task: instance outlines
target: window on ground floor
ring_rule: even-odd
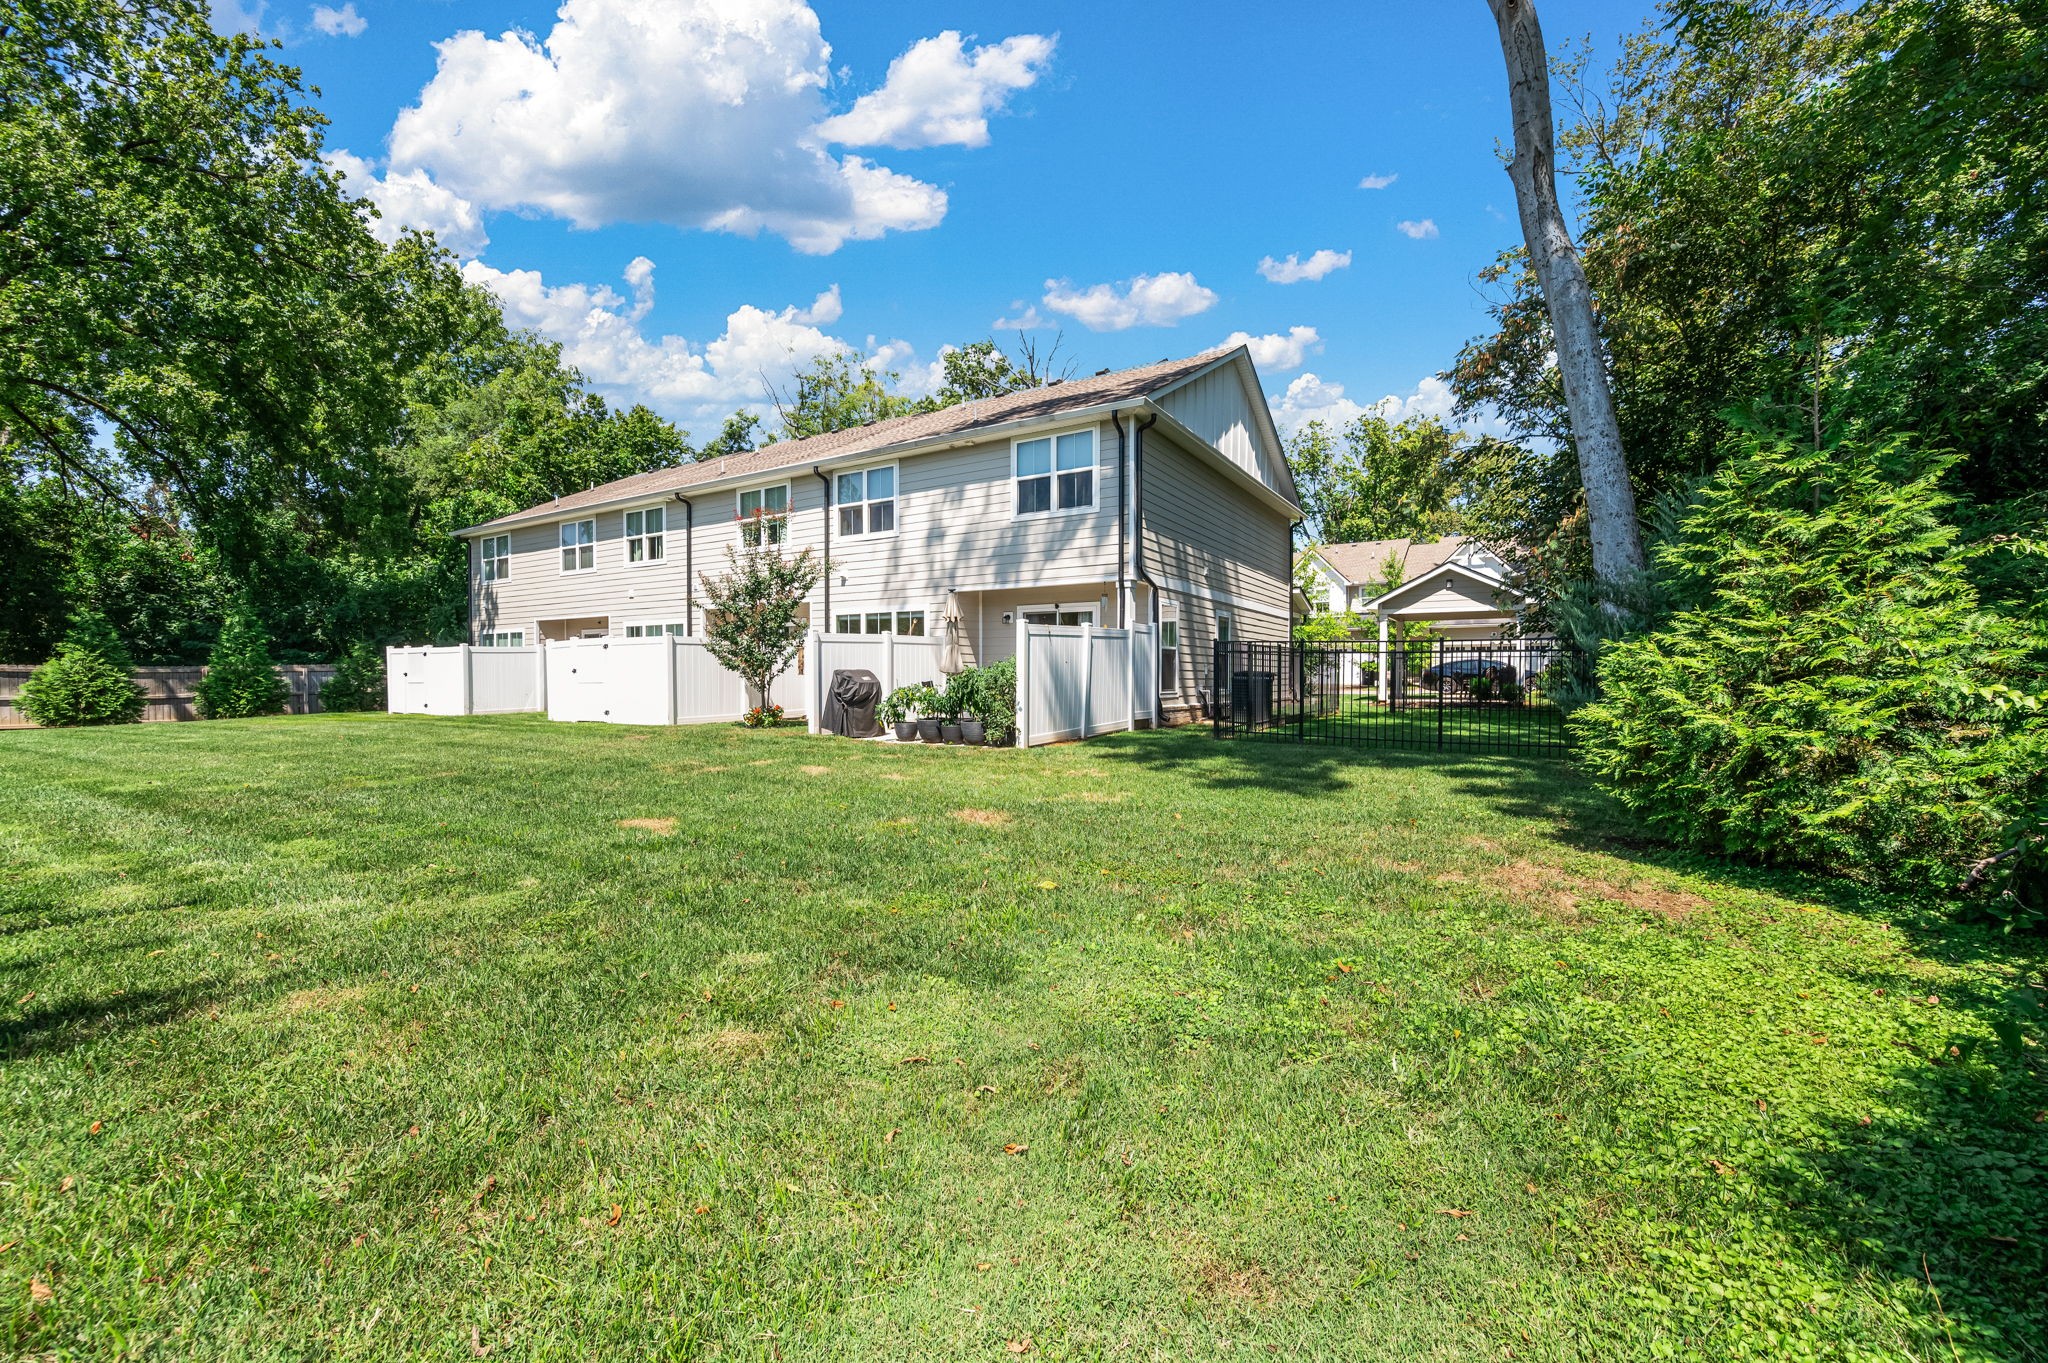
[[[1234,617],[1230,612],[1219,612],[1216,619],[1216,640],[1221,643],[1235,642]]]
[[[665,635],[678,636],[688,636],[688,627],[683,620],[670,620],[668,621],[649,621],[629,622],[624,625],[624,638],[651,638]]]
[[[1160,691],[1170,695],[1180,691],[1180,623],[1177,605],[1162,605],[1159,638],[1160,664]]]
[[[1024,623],[1066,626],[1093,625],[1097,623],[1097,603],[1067,603],[1052,605],[1035,605],[1023,607],[1019,613],[1019,617]]]
[[[901,636],[924,636],[926,632],[926,613],[921,610],[900,609],[879,611],[835,613],[835,632],[843,634],[893,634]]]
[[[484,632],[479,635],[477,647],[525,647],[524,631],[497,631],[495,632]]]

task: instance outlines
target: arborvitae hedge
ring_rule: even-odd
[[[283,711],[289,691],[270,657],[268,637],[252,613],[239,610],[228,617],[209,659],[207,673],[195,687],[195,704],[201,716],[208,719],[240,718],[277,714]]]
[[[132,662],[124,645],[104,618],[88,614],[78,617],[51,659],[33,671],[16,700],[19,710],[36,724],[48,727],[134,723],[139,721],[144,707],[144,692],[131,680]]]
[[[1704,488],[1652,556],[1671,611],[1650,631],[1608,647],[1599,664],[1600,699],[1573,717],[1585,759],[1604,785],[1651,822],[1691,846],[1828,870],[1879,882],[1955,887],[2013,819],[2048,795],[2048,741],[2040,645],[2022,624],[1983,609],[1965,568],[1978,549],[1959,545],[1940,482],[1953,460],[1899,439],[1812,449],[1754,438]]]

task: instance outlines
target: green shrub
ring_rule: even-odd
[[[45,728],[139,722],[144,706],[144,693],[131,679],[132,664],[125,646],[103,618],[88,613],[77,618],[49,661],[32,671],[16,702],[23,715]]]
[[[384,711],[388,705],[388,698],[384,650],[359,641],[338,660],[335,673],[322,687],[320,697],[323,710],[330,712],[355,712]]]
[[[2000,925],[2007,931],[2021,930],[2038,931],[2048,927],[2048,803],[2028,810],[2013,820],[1999,836],[1995,850],[1973,867],[1963,886],[1966,891],[1980,891],[1971,902],[1972,917]]]
[[[1753,438],[1699,492],[1652,554],[1669,612],[1646,633],[1608,645],[1598,663],[1601,698],[1572,719],[1585,759],[1603,785],[1658,827],[1692,846],[1888,882],[1953,887],[1992,848],[2002,827],[2042,790],[2048,755],[2035,641],[2023,626],[1982,609],[1964,568],[1978,550],[1959,547],[1939,483],[1954,460],[1896,439],[1813,450]]]
[[[1016,660],[1012,657],[988,666],[971,670],[975,675],[972,698],[967,712],[984,726],[985,740],[992,745],[1005,742],[1014,728],[1016,717]]]
[[[206,674],[195,687],[195,702],[202,719],[231,719],[282,713],[289,691],[271,659],[267,635],[251,611],[239,610],[229,615],[209,658]]]

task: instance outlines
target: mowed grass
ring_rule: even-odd
[[[0,1354],[38,1358],[1216,1358],[2043,1357],[2048,1103],[2027,943],[1948,925],[1941,909],[1674,856],[1639,837],[1564,764],[1219,743],[1203,732],[1137,734],[1033,752],[871,746],[783,733],[343,716],[0,735]]]

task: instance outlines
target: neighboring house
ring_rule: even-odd
[[[1357,613],[1362,623],[1361,637],[1385,637],[1413,622],[1427,621],[1434,635],[1453,640],[1492,639],[1510,632],[1526,602],[1508,582],[1509,567],[1484,544],[1461,536],[1421,542],[1406,538],[1314,546],[1300,553],[1301,574],[1318,587],[1311,595],[1318,611]],[[1390,592],[1385,589],[1389,561],[1398,565],[1399,585]]]
[[[1208,694],[1216,638],[1286,639],[1290,630],[1291,526],[1302,514],[1283,449],[1247,351],[1242,347],[1074,380],[630,477],[456,532],[471,544],[471,641],[485,645],[701,631],[702,577],[728,571],[726,550],[760,534],[792,553],[810,547],[829,559],[830,571],[806,604],[811,624],[838,633],[953,634],[963,665],[986,664],[1014,654],[1017,623],[1160,624],[1162,711],[1183,719]]]

